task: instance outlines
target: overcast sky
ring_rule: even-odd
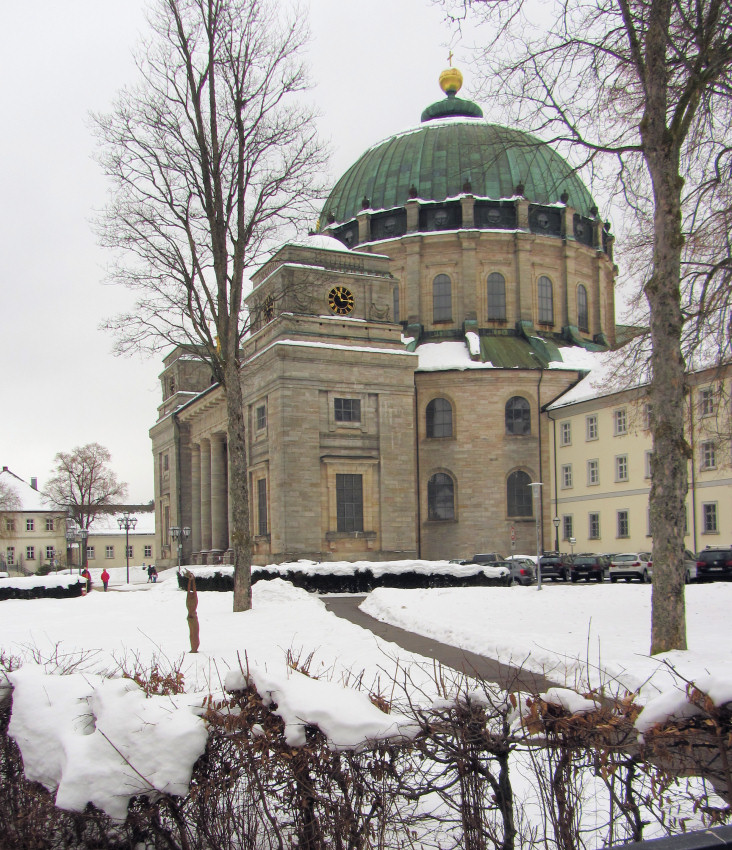
[[[101,320],[130,306],[132,293],[104,283],[107,254],[96,245],[89,219],[105,202],[106,183],[92,157],[94,144],[88,112],[108,110],[118,89],[137,79],[131,52],[145,26],[142,0],[31,0],[21,3],[4,3],[0,42],[3,72],[0,99],[3,128],[0,138],[0,280],[2,284],[3,408],[0,420],[0,463],[27,480],[36,475],[41,486],[49,476],[56,452],[97,441],[111,450],[113,468],[128,485],[131,502],[153,499],[153,467],[148,430],[154,422],[161,396],[158,378],[161,361],[114,357],[112,337],[98,329]],[[467,80],[462,94],[471,95],[466,42],[458,43],[438,8],[428,0],[310,0],[313,95],[322,116],[321,133],[333,146],[331,174],[334,182],[367,147],[394,132],[418,123],[422,108],[442,97],[437,82],[451,46]],[[483,104],[486,117],[491,119],[491,104]]]

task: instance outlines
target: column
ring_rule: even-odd
[[[227,479],[226,440],[225,434],[217,433],[212,436],[211,443],[211,510],[212,550],[222,554],[228,547]]]
[[[195,555],[201,551],[201,449],[199,444],[192,444],[191,449],[191,550]]]
[[[212,545],[211,522],[211,444],[209,439],[203,439],[200,444],[201,510],[201,552],[208,552]]]

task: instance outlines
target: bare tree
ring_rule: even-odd
[[[108,466],[111,460],[111,453],[97,442],[74,448],[71,452],[61,452],[56,455],[54,473],[44,487],[44,499],[52,505],[60,509],[66,510],[80,528],[89,529],[96,516],[106,508],[125,499],[127,491],[127,485],[119,480],[114,472]]]
[[[179,345],[206,361],[226,396],[232,526],[231,533],[235,572],[234,611],[251,608],[250,576],[252,555],[244,413],[240,370],[242,341],[252,319],[241,312],[246,270],[263,261],[266,249],[313,212],[312,202],[319,196],[324,157],[313,128],[313,111],[297,102],[307,83],[305,69],[299,57],[307,37],[300,13],[262,0],[157,0],[150,18],[151,35],[138,62],[141,80],[137,88],[123,91],[112,114],[95,118],[103,149],[100,160],[114,187],[114,197],[99,223],[102,243],[121,252],[111,278],[140,293],[134,311],[108,324],[117,335],[119,351]]]
[[[4,512],[8,512],[20,510],[21,506],[21,502],[17,493],[10,483],[0,479],[0,511]]]
[[[650,504],[654,567],[651,653],[686,648],[683,560],[684,509],[689,451],[684,430],[685,365],[681,344],[690,319],[716,327],[721,317],[729,317],[729,173],[732,145],[732,6],[725,0],[557,0],[545,11],[552,19],[545,27],[525,7],[525,0],[463,0],[460,11],[476,13],[493,26],[491,42],[481,55],[487,81],[513,119],[541,133],[549,141],[570,147],[578,166],[590,166],[596,176],[615,178],[615,191],[628,205],[648,249],[639,266],[650,326],[652,429],[654,448]],[[728,346],[729,329],[725,323],[721,336]]]

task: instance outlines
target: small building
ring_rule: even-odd
[[[11,510],[0,510],[0,570],[15,576],[35,572],[41,567],[60,568],[67,566],[66,535],[66,517],[64,511],[49,507],[38,488],[37,478],[33,477],[29,483],[11,471],[7,466],[3,466],[0,476],[0,481],[15,495],[17,507]]]
[[[136,520],[135,527],[126,532],[124,528],[120,528],[119,521],[123,516],[123,506],[97,514],[89,529],[87,544],[87,563],[90,569],[97,568],[122,567],[126,566],[128,557],[130,566],[140,567],[156,562],[155,526],[155,510],[151,505],[143,510],[124,508],[130,518]],[[128,552],[124,551],[127,545]]]

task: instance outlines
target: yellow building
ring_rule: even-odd
[[[645,386],[622,391],[602,393],[586,388],[593,380],[592,375],[546,411],[551,424],[552,511],[559,521],[554,545],[563,551],[611,553],[652,549],[648,503],[651,484],[652,442],[649,427],[652,413]],[[732,465],[730,457],[730,393],[732,389],[732,367],[689,372],[686,416],[688,441],[691,451],[688,468],[689,490],[686,505],[686,548],[695,553],[707,546],[732,545]]]

